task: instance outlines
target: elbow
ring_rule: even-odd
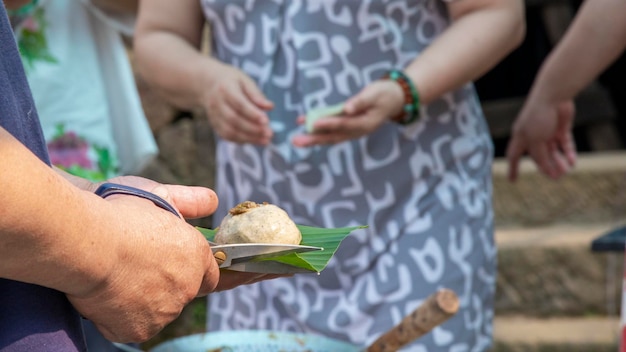
[[[150,55],[145,51],[149,51],[148,46],[145,45],[144,33],[138,32],[136,31],[134,38],[133,45],[133,56],[135,63],[137,73],[145,79],[147,75],[145,74],[146,68],[149,64]]]
[[[513,17],[509,20],[510,26],[510,32],[509,41],[511,45],[511,50],[518,48],[523,42],[526,36],[527,29],[525,13],[525,7],[524,3],[520,1],[516,5],[515,11],[511,11],[511,17]]]
[[[512,49],[518,48],[523,42],[526,36],[527,28],[525,19],[523,14],[520,19],[516,21],[511,31],[511,39]]]

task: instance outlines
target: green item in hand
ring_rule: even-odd
[[[301,245],[320,247],[324,250],[300,253],[294,253],[282,256],[265,259],[260,259],[275,261],[319,273],[324,269],[338,248],[341,242],[353,231],[359,229],[367,228],[367,226],[361,226],[338,228],[322,228],[299,225],[297,225],[302,235],[302,240]],[[197,228],[209,241],[213,241],[217,230],[198,227]]]
[[[314,133],[314,127],[315,122],[322,118],[339,115],[343,112],[344,102],[339,104],[333,105],[320,108],[314,109],[308,112],[306,116],[306,129],[308,133]]]

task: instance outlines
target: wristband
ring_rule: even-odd
[[[403,71],[394,69],[389,71],[383,78],[392,80],[398,83],[402,88],[404,95],[404,103],[402,111],[396,116],[391,118],[392,121],[402,125],[406,125],[416,121],[419,117],[419,110],[420,106],[419,101],[419,96],[416,87],[412,81]]]

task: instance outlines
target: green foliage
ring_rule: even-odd
[[[32,69],[36,62],[40,61],[52,63],[56,63],[57,61],[55,57],[50,53],[46,37],[46,33],[47,23],[44,16],[43,8],[37,8],[27,20],[31,21],[35,24],[34,28],[24,27],[19,31],[18,38],[18,46],[25,69]]]

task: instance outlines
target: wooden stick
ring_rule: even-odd
[[[381,336],[372,344],[367,348],[366,352],[389,352],[396,351],[403,346],[419,338],[454,315],[458,311],[459,305],[458,297],[453,291],[446,289],[442,289],[428,297],[420,306],[393,328]]]

